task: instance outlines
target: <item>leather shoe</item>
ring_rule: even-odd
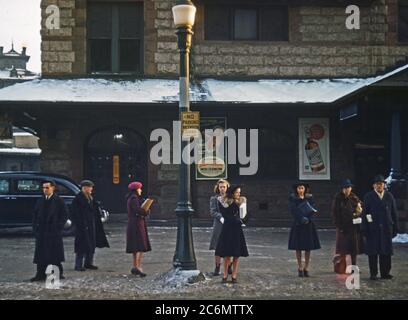
[[[96,270],[98,269],[98,267],[93,265],[85,265],[85,267],[84,265],[85,269]]]
[[[146,275],[147,274],[142,272],[137,268],[135,267],[131,269],[131,273],[134,275],[139,275],[141,277],[145,277]]]
[[[45,276],[35,275],[34,277],[30,279],[30,282],[36,282],[45,281],[46,279],[46,277]]]
[[[378,280],[378,277],[375,275],[371,275],[370,278],[370,280],[374,280],[372,281]]]
[[[383,275],[382,274],[381,279],[384,279],[388,280],[393,279],[393,276],[389,274],[387,275]]]
[[[303,270],[298,270],[298,277],[304,277]]]
[[[83,267],[75,267],[75,269],[73,270],[77,271],[81,271],[82,272],[87,270]]]

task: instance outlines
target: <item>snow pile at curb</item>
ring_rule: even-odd
[[[392,242],[395,243],[408,243],[408,234],[406,233],[404,234],[399,234],[394,238],[393,238]]]
[[[157,279],[163,286],[179,287],[190,284],[192,284],[206,280],[206,278],[203,273],[198,270],[182,270],[178,268],[177,269],[173,269],[166,273],[159,276]]]

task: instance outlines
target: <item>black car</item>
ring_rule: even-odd
[[[37,172],[0,172],[0,228],[23,227],[32,225],[32,214],[37,200],[43,195],[42,188],[42,181],[46,179],[51,179],[55,181],[57,186],[56,189],[57,194],[63,199],[67,205],[69,210],[72,202],[76,194],[80,192],[79,186],[71,179],[62,175],[52,174],[48,174]],[[101,214],[103,223],[107,221],[109,213],[103,208]],[[71,223],[68,219],[66,226],[67,228],[71,227]]]

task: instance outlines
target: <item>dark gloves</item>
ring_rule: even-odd
[[[302,217],[301,222],[303,224],[308,224],[310,221],[311,220],[305,217]]]

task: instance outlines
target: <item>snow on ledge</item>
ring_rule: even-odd
[[[0,154],[23,154],[40,155],[41,153],[41,149],[37,148],[21,148],[13,147],[11,148],[0,148]]]

